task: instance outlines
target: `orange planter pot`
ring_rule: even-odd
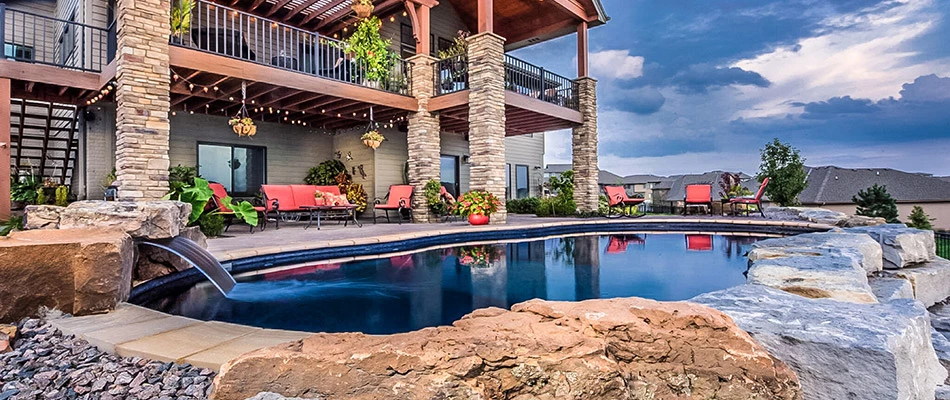
[[[489,216],[478,214],[470,214],[468,217],[469,223],[472,225],[487,225],[490,220]]]

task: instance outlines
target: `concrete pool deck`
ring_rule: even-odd
[[[204,321],[167,314],[131,304],[121,304],[117,309],[107,314],[56,319],[49,322],[66,334],[71,334],[84,339],[104,351],[127,357],[140,357],[167,362],[186,363],[218,371],[223,364],[238,356],[252,351],[302,339],[312,333],[260,328],[213,321]],[[788,227],[817,230],[826,230],[833,227],[827,225],[797,221],[766,220],[758,218],[650,216],[636,219],[607,219],[541,218],[510,214],[507,225],[471,226],[464,222],[433,224],[366,224],[361,228],[330,224],[324,226],[322,230],[304,229],[301,223],[284,224],[279,230],[271,229],[251,233],[237,226],[223,238],[208,239],[208,250],[221,261],[310,249],[393,242],[417,238],[459,233],[585,225],[600,225],[620,222],[633,225],[680,224],[702,224],[716,228],[694,232],[708,234],[730,232],[730,227],[753,225],[767,227]],[[694,233],[680,230],[671,233]],[[751,232],[740,235],[758,236]]]

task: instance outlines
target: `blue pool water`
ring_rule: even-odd
[[[703,293],[723,289],[744,283],[747,260],[744,255],[757,239],[748,237],[670,234],[580,236],[504,244],[456,247],[340,264],[317,264],[241,277],[228,299],[204,282],[180,294],[151,302],[147,306],[166,312],[204,320],[217,320],[261,327],[318,332],[360,332],[379,334],[405,332],[426,327],[449,324],[475,309],[492,306],[507,308],[516,303],[535,298],[572,301],[588,299],[637,296],[659,300],[685,300]]]

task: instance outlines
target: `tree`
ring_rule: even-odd
[[[772,202],[775,202],[782,206],[793,206],[799,204],[798,196],[805,188],[807,184],[804,166],[804,159],[800,156],[799,151],[788,144],[782,143],[776,138],[761,150],[761,159],[760,170],[757,176],[758,181],[762,182],[766,177],[770,179],[769,184],[766,188],[766,194]]]
[[[911,221],[907,223],[907,226],[919,229],[926,230],[933,230],[931,223],[934,220],[928,216],[925,212],[923,208],[915,205],[909,217]]]
[[[875,183],[872,187],[859,191],[857,196],[853,196],[852,201],[857,204],[857,215],[872,217],[879,217],[883,218],[889,223],[901,223],[898,219],[898,211],[895,198],[894,200],[887,191],[885,186],[880,186]]]

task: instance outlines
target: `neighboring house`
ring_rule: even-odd
[[[858,192],[875,184],[886,186],[887,191],[898,203],[900,221],[907,221],[914,205],[920,205],[930,217],[935,219],[933,226],[939,229],[950,229],[950,182],[927,174],[911,173],[890,169],[853,169],[830,166],[806,167],[808,186],[799,196],[799,201],[805,206],[821,207],[850,214],[856,213],[856,206],[852,199]]]
[[[372,198],[385,196],[390,185],[408,182],[416,187],[415,204],[423,203],[422,185],[434,178],[455,194],[481,188],[507,199],[541,194],[544,131],[579,129],[576,162],[584,166],[574,178],[580,183],[597,181],[596,165],[586,166],[596,148],[596,83],[588,77],[588,29],[608,21],[599,0],[503,1],[475,0],[376,0],[374,14],[381,18],[381,37],[391,40],[396,63],[382,74],[370,74],[365,65],[345,55],[338,41],[353,32],[356,20],[350,7],[353,0],[288,1],[234,0],[222,3],[197,0],[188,28],[171,36],[155,28],[169,25],[169,9],[155,9],[152,2],[117,2],[113,0],[9,0],[3,10],[5,57],[0,63],[1,105],[12,108],[12,119],[0,125],[0,142],[10,143],[10,159],[0,161],[0,220],[8,214],[8,166],[24,171],[32,167],[43,177],[66,185],[80,198],[101,199],[103,179],[116,167],[121,200],[152,200],[165,194],[168,166],[197,166],[202,176],[222,183],[236,197],[254,197],[261,184],[300,184],[310,168],[328,159],[339,158]],[[577,50],[562,55],[577,58],[576,80],[515,58],[508,52],[571,34],[577,38]],[[253,138],[237,137],[228,125],[228,119],[240,113],[243,103],[258,128]],[[458,31],[472,32],[467,51],[459,57],[436,61],[437,53],[450,47]],[[359,136],[373,126],[387,138],[377,150],[363,146]],[[580,208],[596,208],[596,197],[579,202]],[[426,220],[425,207],[417,207],[417,220]],[[468,68],[469,58],[485,68]]]
[[[666,178],[653,175],[631,175],[623,178],[622,181],[624,187],[628,194],[632,196],[644,198],[646,202],[652,202],[654,199],[653,194],[656,187]]]

